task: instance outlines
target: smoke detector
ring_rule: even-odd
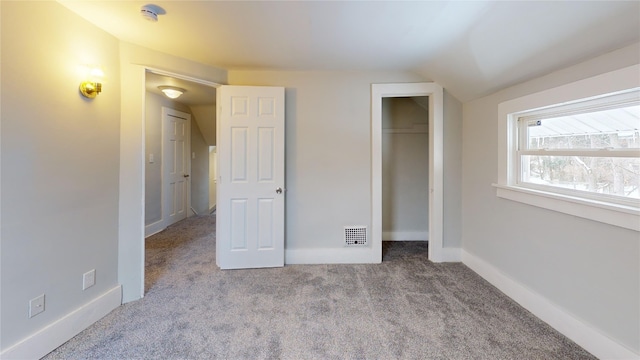
[[[140,13],[142,17],[149,21],[153,22],[157,22],[158,20],[158,15],[162,15],[166,14],[166,11],[162,8],[161,7],[154,4],[147,4],[143,6],[142,6],[140,10]]]

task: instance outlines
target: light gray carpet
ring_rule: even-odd
[[[297,265],[274,269],[220,271],[215,264],[215,216],[201,216],[187,219],[154,236],[147,239],[146,297],[136,302],[125,304],[47,356],[46,359],[592,359],[590,354],[539,320],[501,293],[462,264],[433,264],[427,260],[426,243],[385,243],[383,263],[371,265]]]

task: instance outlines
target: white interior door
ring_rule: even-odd
[[[190,160],[189,156],[190,150],[190,114],[163,107],[162,109],[163,135],[163,155],[162,159],[163,177],[163,219],[166,227],[187,217],[190,196],[189,192]]]
[[[275,87],[223,86],[217,90],[218,121],[217,142],[218,164],[217,202],[216,206],[217,220],[217,228],[216,257],[218,266],[223,269],[271,267],[284,266],[284,203],[285,199],[284,176],[284,88]]]

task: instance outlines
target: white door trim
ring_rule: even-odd
[[[436,262],[445,261],[443,254],[443,103],[443,87],[433,82],[419,83],[372,84],[371,91],[371,137],[372,148],[371,152],[372,164],[371,172],[372,226],[371,236],[374,253],[381,258],[382,254],[382,99],[388,97],[402,97],[429,96],[429,216],[429,260]]]

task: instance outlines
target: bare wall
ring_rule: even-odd
[[[293,71],[228,71],[229,84],[244,85],[285,86],[286,90],[286,186],[287,190],[286,213],[286,249],[341,248],[343,226],[354,225],[371,225],[371,113],[371,83],[408,82],[420,82],[426,80],[417,75],[405,72],[315,72]],[[461,124],[461,118],[451,117],[460,114],[457,99],[449,103],[445,94],[445,123]],[[460,147],[460,139],[450,137],[454,132],[445,135],[445,160],[452,148]],[[459,239],[444,238],[445,246],[459,246]],[[459,210],[459,202],[450,205]],[[459,165],[453,164],[453,175]],[[445,228],[445,234],[456,233]],[[459,223],[453,219],[449,224]],[[445,208],[448,200],[445,196]]]
[[[497,182],[497,163],[498,103],[638,63],[640,55],[639,48],[636,44],[565,69],[464,104],[463,121],[463,194],[463,249],[491,264],[505,275],[537,293],[612,339],[640,354],[640,244],[638,232],[498,198],[491,184]]]
[[[83,306],[117,286],[120,98],[119,42],[55,2],[31,2],[1,1],[2,126],[1,153],[2,178],[1,221],[1,346],[3,350]],[[105,74],[103,92],[94,100],[86,100],[77,92],[80,80],[76,67],[83,64],[101,64]],[[45,312],[28,319],[28,301],[45,293]],[[82,291],[82,274],[92,269],[96,269],[96,285]]]
[[[444,199],[443,210],[443,246],[449,248],[462,248],[462,127],[462,103],[458,100],[445,89],[443,99],[444,114],[443,133],[444,140],[443,147],[443,170],[444,178],[443,195]]]
[[[208,214],[209,210],[209,147],[199,127],[199,122],[195,121],[195,115],[192,111],[191,138],[191,153],[196,156],[191,158],[191,208],[199,215]],[[190,208],[188,213],[193,214]]]
[[[216,104],[211,105],[192,105],[191,108],[192,113],[195,117],[199,127],[206,142],[210,146],[216,146]]]

